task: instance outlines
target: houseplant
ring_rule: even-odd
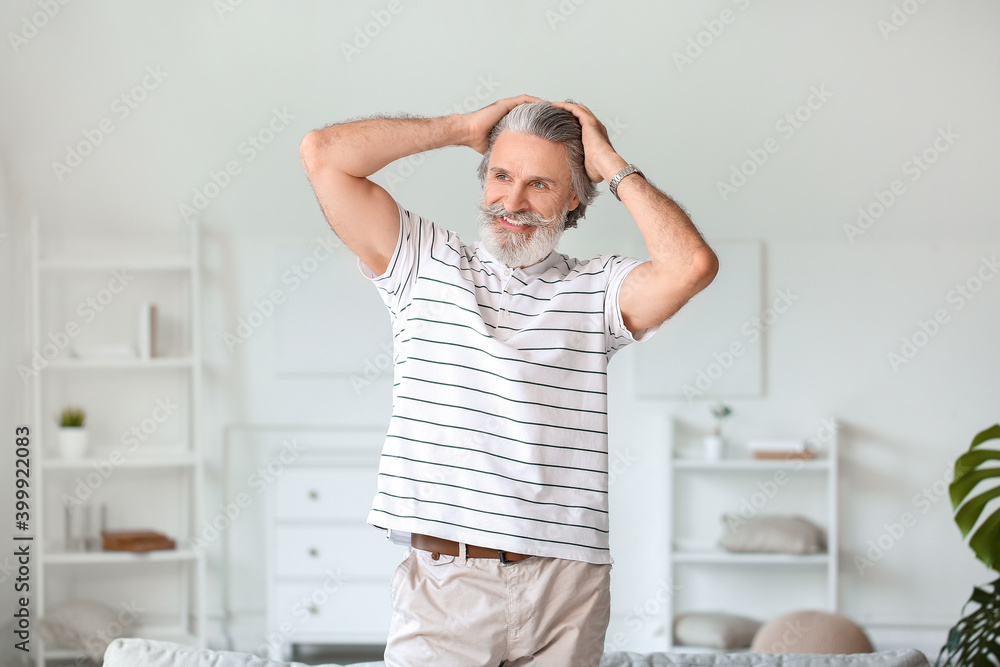
[[[717,402],[709,408],[715,419],[715,426],[712,434],[704,437],[703,444],[706,459],[711,460],[717,460],[722,458],[724,443],[722,436],[722,424],[724,419],[729,416],[732,412],[730,407],[721,402]]]
[[[1000,507],[996,502],[1000,495],[1000,441],[1000,429],[999,423],[976,435],[967,451],[955,461],[955,477],[949,488],[956,523],[977,557],[992,570],[1000,572]],[[949,632],[948,638],[937,659],[938,666],[986,667],[1000,664],[1000,578],[991,583],[975,587],[963,610],[966,614]],[[993,512],[980,521],[988,505]],[[979,494],[971,495],[978,486]]]
[[[77,459],[82,458],[86,450],[87,442],[87,432],[84,426],[86,416],[83,408],[65,407],[57,420],[59,425],[58,440],[58,449],[62,458],[69,459]]]

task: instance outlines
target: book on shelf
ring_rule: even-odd
[[[139,312],[138,331],[138,341],[139,357],[142,359],[149,359],[157,356],[157,308],[155,304],[145,303],[140,306]]]
[[[162,533],[150,530],[120,530],[118,531],[102,531],[102,546],[104,550],[115,551],[125,551],[142,552],[155,550],[174,549],[176,545],[175,541]]]

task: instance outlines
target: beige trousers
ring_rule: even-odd
[[[599,665],[610,615],[610,565],[536,556],[522,561],[504,564],[500,560],[441,555],[435,561],[430,552],[412,548],[391,577],[390,596],[393,612],[385,656],[386,667],[439,666],[509,667],[530,665],[587,667]]]

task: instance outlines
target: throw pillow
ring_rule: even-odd
[[[677,645],[697,646],[721,649],[748,648],[762,623],[750,618],[722,613],[711,613],[701,612],[681,614],[674,621],[674,640]]]
[[[109,606],[98,602],[85,600],[75,600],[50,608],[38,624],[40,636],[47,642],[55,643],[65,648],[83,651],[89,658],[99,665],[103,663],[103,657],[109,643],[116,638],[121,637],[125,629],[117,612]]]
[[[731,552],[750,552],[804,554],[826,553],[826,540],[824,530],[803,516],[760,516],[746,519],[734,514],[727,514],[722,517],[726,528],[719,545],[724,549]]]

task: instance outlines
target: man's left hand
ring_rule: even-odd
[[[572,113],[580,122],[582,130],[582,140],[585,156],[585,167],[589,178],[594,182],[609,181],[621,169],[627,165],[626,161],[619,156],[611,144],[606,128],[586,106],[574,103],[554,101],[550,103],[556,107]]]

